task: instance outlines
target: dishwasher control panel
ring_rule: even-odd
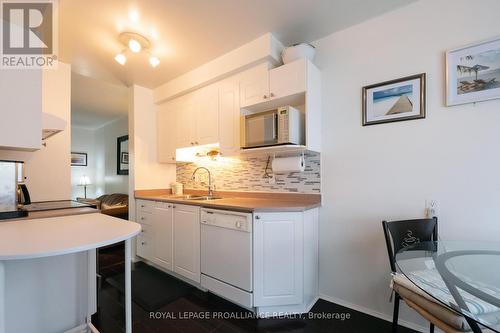
[[[210,225],[219,227],[247,232],[252,232],[252,214],[232,211],[209,209],[201,209],[201,223],[206,225]]]

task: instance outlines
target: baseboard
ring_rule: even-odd
[[[316,296],[306,308],[306,313],[310,312],[311,310],[317,302],[321,297],[320,296]]]
[[[329,302],[333,303],[355,310],[369,315],[392,323],[392,317],[388,315],[375,311],[371,309],[348,302],[328,295],[320,294],[319,298]],[[419,332],[428,332],[428,328],[419,325],[411,322],[399,319],[398,323],[402,326],[415,330]]]

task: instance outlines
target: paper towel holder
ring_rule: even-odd
[[[302,164],[305,164],[305,155],[304,151],[301,151],[299,156],[301,156],[302,162]],[[276,159],[276,153],[273,153],[273,160]]]

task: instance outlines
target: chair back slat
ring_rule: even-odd
[[[437,218],[435,217],[430,219],[416,219],[412,220],[390,221],[392,222],[382,221],[382,222],[391,268],[392,272],[396,272],[395,257],[396,253],[403,248],[423,242],[430,241],[437,241],[438,237],[437,230]]]

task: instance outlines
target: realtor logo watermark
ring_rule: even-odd
[[[33,0],[29,1],[13,0],[0,0],[1,14],[1,51],[0,49],[1,59],[0,68],[5,69],[26,69],[57,68],[58,34],[58,0]]]

